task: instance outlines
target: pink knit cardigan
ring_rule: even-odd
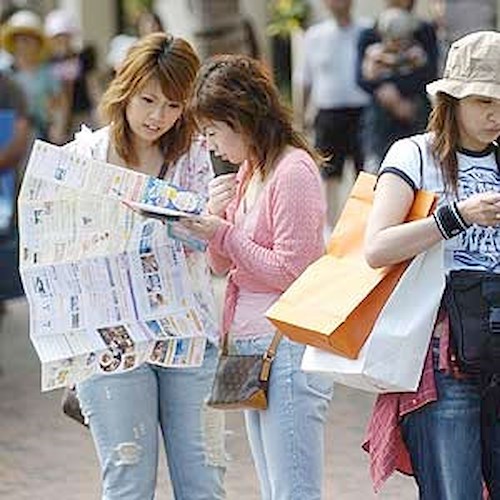
[[[324,251],[323,233],[325,221],[326,206],[322,184],[317,165],[306,151],[292,147],[278,162],[260,197],[256,224],[253,234],[249,235],[241,228],[234,224],[234,215],[243,194],[243,179],[250,175],[248,163],[243,164],[237,175],[238,185],[237,194],[226,210],[227,225],[221,227],[210,241],[208,248],[209,263],[216,273],[223,273],[229,270],[224,309],[222,327],[223,335],[228,332],[232,322],[239,288],[254,292],[283,292],[305,269],[311,263],[322,255]]]

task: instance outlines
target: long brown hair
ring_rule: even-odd
[[[427,129],[432,133],[432,137],[431,150],[439,166],[443,178],[446,191],[456,193],[458,180],[458,162],[456,154],[459,148],[460,137],[457,116],[457,111],[458,99],[442,92],[438,92],[436,98]]]
[[[187,41],[161,32],[146,35],[130,48],[125,60],[104,94],[100,105],[100,109],[104,117],[111,122],[111,137],[119,155],[130,165],[138,161],[131,138],[132,134],[126,118],[126,108],[131,98],[151,79],[157,79],[165,96],[172,101],[185,104],[189,96],[200,62],[192,47]],[[194,123],[188,112],[185,110],[174,126],[160,138],[159,145],[164,154],[165,163],[173,163],[188,150],[194,129]]]
[[[244,55],[218,55],[207,60],[202,66],[195,82],[190,108],[199,124],[214,121],[224,122],[234,130],[240,133],[249,141],[250,157],[257,159],[257,164],[251,167],[260,170],[263,178],[271,171],[285,147],[289,145],[306,150],[317,162],[321,161],[319,154],[311,147],[303,136],[293,128],[290,109],[284,105],[268,71],[261,62]]]

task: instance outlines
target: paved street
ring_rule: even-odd
[[[99,479],[96,460],[90,434],[82,427],[63,416],[59,410],[60,391],[41,394],[39,388],[39,363],[28,339],[27,307],[24,300],[9,303],[9,312],[0,334],[0,363],[3,372],[0,381],[0,500],[91,500],[99,498]],[[366,457],[359,448],[372,399],[363,393],[338,387],[330,412],[327,430],[325,500],[367,500],[377,498],[371,490]],[[228,500],[255,500],[259,498],[256,480],[246,441],[241,415],[237,412],[228,414],[227,446],[230,459],[227,476]],[[378,498],[382,499],[403,500],[416,498],[412,480],[398,475],[390,480]],[[164,462],[160,466],[158,499],[171,499]]]

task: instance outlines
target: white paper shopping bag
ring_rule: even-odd
[[[411,392],[417,390],[430,339],[436,319],[445,285],[445,278],[443,264],[443,246],[441,242],[427,251],[415,257],[402,276],[378,317],[370,334],[357,359],[350,359],[310,346],[306,348],[302,362],[302,370],[307,371],[328,373],[338,383],[376,393],[393,392]]]

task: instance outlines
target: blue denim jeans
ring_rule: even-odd
[[[481,391],[478,378],[457,379],[438,370],[438,353],[435,342],[433,352],[438,400],[406,416],[402,423],[403,436],[409,451],[421,500],[482,500],[482,477],[488,486],[492,500],[500,500],[500,422],[486,426],[481,423]]]
[[[175,500],[216,500],[225,498],[223,479],[225,470],[224,431],[224,412],[209,409],[203,404],[211,388],[217,360],[217,348],[208,343],[203,366],[199,368],[177,369],[168,369],[145,364],[130,372],[113,375],[98,375],[80,384],[77,388],[83,414],[88,418],[101,466],[103,486],[103,500],[153,500],[156,484],[160,427],[162,433]]]
[[[269,388],[269,405],[267,410],[245,410],[245,420],[249,442],[260,484],[261,500],[320,500],[323,475],[324,443],[324,429],[329,403],[333,395],[333,384],[331,379],[317,374],[305,373],[300,370],[301,360],[305,347],[283,338],[278,348],[276,357],[272,366]],[[241,354],[263,353],[270,344],[272,336],[234,341],[237,350]]]

